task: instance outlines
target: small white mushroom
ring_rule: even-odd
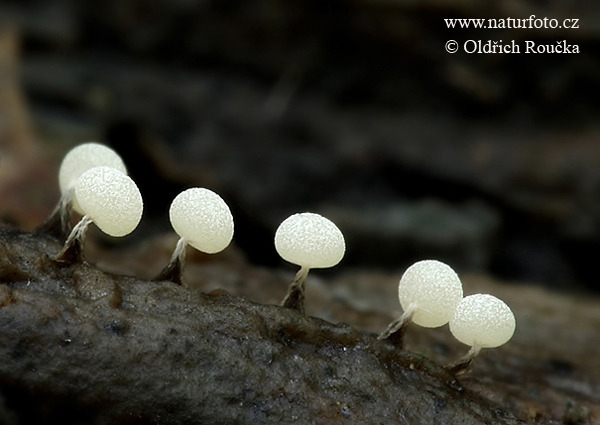
[[[78,145],[69,151],[64,157],[59,170],[59,187],[63,195],[74,189],[76,182],[83,173],[91,168],[98,166],[106,166],[114,168],[127,175],[127,170],[120,156],[113,150],[107,146],[99,143],[90,142]]]
[[[280,224],[275,235],[275,247],[280,256],[288,262],[307,268],[328,268],[337,265],[343,257],[345,252],[345,243],[343,235],[335,224],[321,215],[313,213],[298,213],[289,217]]]
[[[451,267],[444,263],[436,260],[422,260],[409,267],[401,278],[398,289],[400,303],[405,311],[413,310],[413,314],[411,320],[418,325],[431,328],[441,326],[449,322],[456,307],[463,296],[462,284],[458,276]]]
[[[454,337],[471,348],[465,356],[450,367],[455,373],[464,372],[475,356],[484,348],[494,348],[503,345],[513,336],[516,326],[515,318],[510,308],[501,300],[489,294],[476,294],[465,297],[458,305],[450,322],[450,330]]]
[[[208,189],[202,188],[190,188],[180,193],[172,202],[169,213],[171,223],[173,228],[180,237],[169,264],[163,270],[156,279],[161,280],[170,280],[181,285],[181,277],[183,265],[185,258],[185,248],[188,244],[200,251],[210,254],[218,253],[226,248],[232,240],[234,231],[234,221],[229,207],[219,195]]]
[[[482,348],[494,348],[504,344],[513,336],[516,326],[516,322],[513,314],[510,308],[501,300],[489,294],[476,294],[465,297],[458,305],[450,322],[450,329],[455,338],[467,345],[472,346],[478,346]]]
[[[304,284],[310,268],[325,268],[332,267],[339,263],[345,254],[345,241],[342,233],[334,223],[319,214],[311,213],[298,213],[289,217],[280,224],[275,235],[275,246],[278,253],[283,259],[300,267],[295,279],[289,288],[287,294],[282,303],[283,306],[304,312]]]
[[[398,290],[400,303],[404,312],[400,317],[391,323],[388,327],[378,338],[383,339],[391,338],[397,345],[401,345],[406,326],[411,322],[421,326],[430,328],[442,326],[449,321],[456,307],[463,296],[462,284],[458,276],[451,267],[444,263],[436,260],[424,260],[415,263],[408,268],[400,279]]]
[[[203,252],[211,254],[217,253],[225,249],[230,243],[233,237],[234,229],[233,217],[228,206],[220,196],[211,190],[203,188],[191,188],[180,193],[172,202],[169,213],[171,223],[177,234],[195,248]]]
[[[49,217],[37,230],[38,233],[45,233],[53,235],[63,239],[70,233],[70,217],[72,208],[83,216],[84,212],[76,199],[74,199],[74,191],[76,183],[81,175],[86,171],[97,166],[106,166],[114,168],[126,174],[127,170],[120,156],[113,150],[107,146],[99,143],[90,142],[78,145],[69,151],[65,156],[60,166],[58,179],[61,192],[61,198],[56,207]]]
[[[75,196],[78,200],[84,214],[83,218],[73,229],[61,253],[57,256],[57,260],[68,261],[77,261],[81,259],[81,248],[87,226],[93,222],[105,233],[114,237],[122,237],[132,232],[140,222],[143,210],[143,201],[140,193],[136,185],[131,178],[114,168],[106,166],[93,167],[81,174],[74,188]],[[77,254],[73,258],[73,250]]]
[[[114,237],[122,237],[132,232],[140,222],[143,210],[143,202],[142,197],[137,186],[130,177],[114,168],[106,166],[100,166],[89,169],[80,176],[75,187],[75,197],[78,201],[84,214],[92,219],[95,224],[105,233]]]

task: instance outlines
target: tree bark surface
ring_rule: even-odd
[[[86,263],[67,266],[51,259],[61,247],[51,238],[5,229],[0,234],[0,392],[4,399],[3,413],[6,423],[31,423],[57,420],[64,424],[86,423],[165,424],[291,424],[354,424],[516,424],[520,422],[493,403],[464,388],[454,376],[439,365],[419,355],[409,353],[345,325],[335,325],[276,305],[262,305],[223,293],[206,294],[163,281],[155,282],[105,273]]]

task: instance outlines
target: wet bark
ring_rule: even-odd
[[[57,420],[64,424],[79,423],[187,424],[192,423],[235,424],[330,423],[383,424],[480,423],[511,424],[520,423],[501,407],[464,388],[455,376],[434,362],[357,331],[347,325],[336,325],[276,305],[260,305],[232,295],[206,294],[166,282],[155,282],[105,273],[85,262],[67,266],[52,259],[61,248],[52,238],[5,229],[0,232],[0,393],[5,399],[3,414],[22,423]]]

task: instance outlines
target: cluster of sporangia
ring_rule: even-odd
[[[114,237],[124,236],[132,232],[140,222],[143,208],[142,197],[135,183],[127,175],[126,167],[118,154],[106,146],[98,143],[86,143],[73,148],[64,158],[59,171],[59,182],[62,195],[58,206],[40,230],[59,227],[64,235],[69,234],[64,247],[54,260],[66,262],[79,262],[83,260],[82,248],[87,227],[93,222],[100,230]],[[404,333],[410,322],[426,327],[438,327],[449,323],[450,331],[458,340],[471,347],[465,357],[447,367],[457,373],[464,371],[481,349],[500,346],[511,338],[515,329],[515,319],[509,307],[496,297],[485,294],[477,294],[464,297],[460,279],[448,265],[435,260],[418,261],[407,269],[399,282],[399,297],[404,313],[377,337],[401,347]],[[191,188],[180,193],[171,204],[169,214],[172,227],[180,237],[170,261],[156,279],[167,280],[180,284],[187,245],[209,254],[218,253],[227,247],[232,240],[234,228],[232,215],[227,205],[219,195],[205,188]],[[304,313],[304,286],[310,268],[331,268],[341,260],[345,252],[345,239],[335,224],[320,215],[312,213],[299,213],[291,216],[282,222],[275,234],[275,248],[283,259],[300,267],[281,305]],[[78,224],[70,229],[71,208],[83,215]]]

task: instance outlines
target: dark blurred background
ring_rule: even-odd
[[[72,145],[89,140],[105,142],[121,153],[144,198],[147,209],[136,238],[170,231],[167,214],[170,202],[179,191],[190,186],[208,186],[227,199],[236,220],[235,242],[252,264],[281,266],[272,241],[276,226],[292,212],[315,211],[335,221],[346,236],[348,252],[341,266],[401,270],[417,259],[436,258],[447,262],[460,271],[484,272],[505,279],[539,283],[563,290],[600,291],[597,275],[600,242],[600,7],[589,1],[524,1],[520,2],[376,0],[168,0],[47,1],[3,0],[0,4],[0,62],[3,66],[5,95],[0,100],[0,142],[5,152],[18,146],[19,137],[7,131],[19,120],[11,118],[15,100],[7,96],[11,81],[22,98],[35,141],[54,162],[47,178],[49,189],[40,195],[48,209],[58,199],[54,178],[58,160]],[[560,39],[579,46],[579,54],[449,54],[443,46],[449,40],[497,40],[554,44]],[[540,18],[579,18],[579,29],[447,30],[444,18],[526,18],[533,14]],[[8,197],[4,196],[3,219],[18,222],[10,213]],[[23,197],[23,189],[7,193]]]

